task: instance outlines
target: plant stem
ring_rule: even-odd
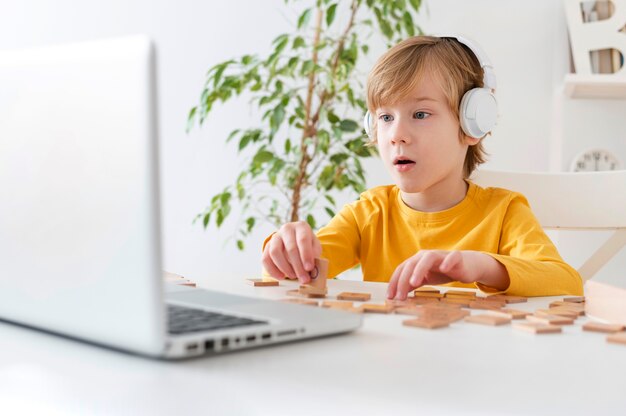
[[[306,177],[306,170],[311,158],[307,151],[306,139],[312,136],[311,109],[315,83],[315,66],[317,65],[318,57],[317,47],[319,43],[323,14],[322,8],[318,6],[316,16],[315,33],[312,56],[313,68],[309,75],[307,96],[305,107],[305,117],[302,136],[300,145],[301,157],[298,172],[298,176],[295,182],[291,202],[290,222],[294,222],[299,220],[299,211],[301,196],[301,190],[304,184]]]

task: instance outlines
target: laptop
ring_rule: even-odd
[[[221,292],[164,284],[162,277],[157,150],[157,102],[154,46],[144,35],[123,38],[28,50],[0,51],[0,319],[9,322],[137,354],[172,359],[219,353],[353,331],[361,325],[361,317],[351,313],[226,294]]]

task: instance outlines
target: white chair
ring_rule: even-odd
[[[522,193],[529,201],[531,208],[541,224],[546,229],[573,230],[615,230],[608,240],[589,257],[578,270],[584,281],[591,279],[598,271],[626,245],[626,171],[596,172],[583,173],[581,172],[537,173],[479,170],[473,173],[471,180],[483,187],[499,187]]]

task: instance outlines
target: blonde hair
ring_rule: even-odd
[[[435,75],[438,80],[451,111],[458,119],[460,102],[464,94],[472,88],[483,87],[483,71],[477,58],[469,48],[453,38],[443,38],[428,36],[414,36],[399,43],[387,51],[377,62],[367,78],[367,106],[372,115],[377,108],[395,103],[403,99],[418,86],[425,72]],[[485,162],[487,154],[483,147],[482,140],[475,145],[469,147],[465,158],[463,171],[465,179],[469,177],[476,167]],[[376,144],[376,118],[374,118],[371,128],[371,144]],[[465,134],[459,125],[459,139],[462,140]]]

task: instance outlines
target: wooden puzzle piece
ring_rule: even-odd
[[[476,297],[476,293],[474,292],[455,290],[447,290],[444,295],[446,298],[453,297],[467,297],[475,299]]]
[[[600,322],[590,321],[585,323],[582,327],[583,331],[588,331],[608,333],[612,333],[619,332],[624,330],[624,326],[619,324],[602,323]]]
[[[470,298],[466,297],[445,297],[440,300],[440,303],[451,304],[455,304],[467,307],[474,301]]]
[[[615,343],[624,344],[626,345],[626,333],[618,332],[619,333],[614,333],[607,336],[607,342]]]
[[[572,303],[584,303],[585,301],[585,300],[584,296],[579,296],[577,297],[568,297],[563,299],[563,302]]]
[[[513,326],[514,328],[520,330],[537,334],[552,333],[558,333],[562,332],[562,327],[560,326],[536,322],[532,322],[524,321],[526,322],[514,323]]]
[[[321,307],[328,308],[345,309],[349,308],[353,308],[354,306],[353,302],[349,301],[328,301],[328,300],[322,302]]]
[[[478,299],[469,303],[469,309],[497,310],[501,309],[501,308],[507,304],[503,301],[492,301],[486,300]]]
[[[503,316],[486,314],[479,315],[471,315],[464,318],[465,321],[473,323],[496,326],[510,323],[512,318]]]
[[[509,316],[513,319],[523,319],[527,316],[532,314],[531,312],[519,310],[504,308],[496,311],[492,311],[492,313],[508,315]]]
[[[375,313],[388,314],[394,311],[394,307],[389,305],[383,304],[364,304],[360,306],[362,307],[362,308],[365,313]]]
[[[537,309],[534,313],[535,315],[540,316],[560,316],[573,319],[574,320],[578,319],[578,315],[576,312],[567,310],[558,310],[554,309],[550,308],[552,309]]]
[[[367,301],[371,299],[371,294],[369,293],[347,292],[343,292],[337,295],[338,300],[360,301]]]
[[[246,283],[256,287],[262,287],[279,286],[279,282],[276,280],[255,279],[246,279]]]
[[[438,298],[442,298],[445,296],[444,295],[438,292],[414,291],[413,294],[414,297]]]
[[[426,319],[430,319],[442,321],[455,322],[464,318],[470,314],[470,312],[465,310],[460,309],[444,308],[430,308],[423,306],[420,311],[418,315],[419,316]]]
[[[527,302],[528,298],[519,296],[501,295],[491,295],[486,297],[487,300],[502,300],[506,302],[507,304],[514,303],[522,303]]]
[[[553,316],[546,316],[528,315],[525,319],[529,321],[552,325],[570,325],[574,323],[574,319],[561,316],[551,315]]]
[[[433,303],[439,303],[439,298],[425,297],[408,297],[406,301],[414,305],[421,305]]]
[[[327,287],[329,261],[324,258],[316,258],[314,268],[309,274],[310,278],[310,286],[320,289],[326,289]]]
[[[405,320],[401,323],[406,326],[423,328],[428,329],[434,329],[441,328],[449,326],[450,322],[449,321],[445,321],[433,319],[421,318]]]
[[[424,286],[414,289],[414,294],[415,292],[430,293],[440,293],[440,290],[434,287],[430,286]]]
[[[401,315],[408,315],[419,316],[422,312],[421,313],[421,308],[416,306],[408,306],[406,307],[396,307],[394,311],[394,313]]]

